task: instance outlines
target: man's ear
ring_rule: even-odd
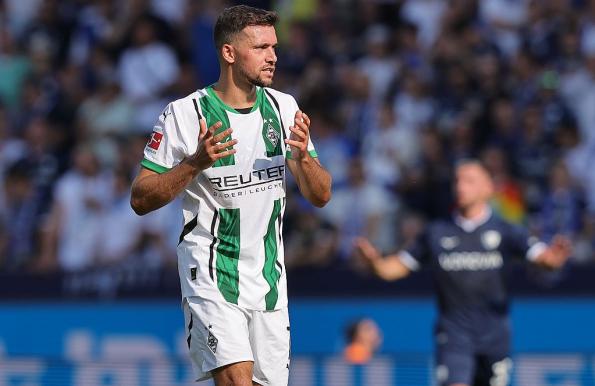
[[[221,56],[224,62],[231,64],[235,62],[235,52],[234,47],[230,44],[224,44],[221,48]]]

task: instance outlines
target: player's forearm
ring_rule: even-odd
[[[536,265],[547,270],[556,270],[561,268],[564,263],[565,259],[563,260],[556,256],[548,249],[543,253],[536,257],[533,262]]]
[[[172,201],[187,185],[198,173],[198,170],[187,162],[183,161],[178,165],[165,173],[159,174],[154,174],[138,178],[133,182],[131,192],[131,206],[137,215],[143,215],[160,208]]]
[[[372,266],[374,272],[377,276],[386,281],[395,281],[404,278],[409,275],[410,271],[399,259],[398,255],[391,255],[384,258],[376,260]]]
[[[308,155],[302,159],[296,162],[296,178],[300,191],[305,198],[314,205],[318,207],[323,207],[330,201],[331,195],[331,189],[332,179],[329,173],[312,157]]]

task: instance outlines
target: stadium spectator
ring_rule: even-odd
[[[382,334],[378,326],[372,319],[364,318],[351,323],[346,329],[345,333],[347,344],[342,355],[346,361],[351,364],[362,365],[369,362],[380,347],[382,343]]]
[[[345,93],[343,99],[342,97],[337,106],[339,118],[343,124],[346,136],[354,143],[357,155],[361,149],[363,139],[367,132],[370,122],[373,122],[375,113],[375,106],[370,97],[370,80],[353,66],[346,65],[338,68],[338,80],[339,86]]]
[[[14,107],[19,101],[22,91],[23,83],[31,70],[31,63],[30,58],[22,53],[18,46],[7,25],[3,23],[0,26],[0,54],[3,58],[0,62],[0,96],[3,102],[10,107]]]
[[[206,1],[204,2],[190,2],[192,15],[192,20],[190,24],[190,31],[191,41],[196,42],[201,42],[201,44],[191,44],[190,49],[191,60],[199,83],[204,85],[208,85],[216,82],[219,74],[219,65],[216,59],[211,55],[204,55],[204,52],[216,53],[216,49],[211,37],[217,16],[222,11],[223,3],[216,1]]]
[[[325,164],[327,168],[333,177],[333,182],[335,187],[343,187],[347,184],[349,172],[349,165],[350,161],[353,157],[355,151],[353,142],[349,139],[341,129],[339,124],[331,117],[323,113],[323,111],[315,109],[311,115],[315,123],[315,130],[312,134],[312,136],[320,146],[325,148],[325,152],[319,155],[321,162]]]
[[[365,32],[364,42],[366,49],[365,55],[357,61],[356,65],[359,72],[365,76],[369,81],[370,97],[372,101],[377,102],[383,100],[386,96],[389,87],[398,72],[398,62],[392,53],[390,45],[390,32],[387,27],[380,25],[372,25]]]
[[[530,2],[523,0],[519,1],[497,0],[487,0],[479,2],[479,12],[480,16],[487,24],[495,38],[495,43],[499,46],[500,50],[510,57],[514,55],[519,48],[521,43],[520,32],[521,28],[528,18],[528,6]]]
[[[93,148],[87,144],[81,144],[75,150],[74,154],[73,167],[58,180],[55,188],[51,211],[45,225],[41,254],[38,269],[45,270],[61,269],[67,271],[78,271],[92,267],[98,246],[101,227],[101,217],[112,196],[112,178],[110,174],[103,171]]]
[[[175,53],[170,46],[158,40],[157,31],[157,22],[148,16],[139,18],[133,26],[132,31],[132,45],[124,50],[120,58],[118,66],[119,78],[125,96],[129,98],[135,105],[136,112],[134,122],[137,129],[143,132],[150,132],[154,117],[158,115],[166,103],[160,99],[167,94],[168,88],[174,84],[179,74],[179,64]]]
[[[138,262],[138,256],[143,248],[143,218],[137,217],[130,207],[130,185],[132,180],[128,170],[118,170],[114,173],[112,191],[100,213],[95,214],[98,219],[95,250],[87,252],[93,254],[94,265],[107,266],[133,260]]]
[[[443,17],[448,7],[446,3],[440,0],[406,0],[402,6],[401,13],[402,18],[410,23],[415,24],[419,32],[420,45],[427,50],[431,48],[440,32],[443,21]]]
[[[364,140],[362,150],[364,165],[370,180],[374,184],[388,188],[396,186],[404,173],[404,169],[411,168],[419,157],[420,147],[419,131],[403,122],[389,103],[384,105],[378,109],[378,118],[375,125],[370,125],[370,134]]]
[[[108,64],[103,64],[108,60],[105,53],[96,49],[93,53],[93,59],[99,62],[97,66],[105,66],[101,73],[97,74],[98,78],[98,86],[96,92],[87,97],[80,105],[77,112],[78,125],[80,137],[89,140],[98,140],[105,136],[117,134],[126,134],[132,129],[134,114],[134,107],[130,100],[121,92],[116,75],[113,68]]]
[[[10,123],[10,114],[6,107],[0,104],[0,176],[4,174],[4,169],[16,161],[24,157],[27,152],[27,146],[25,141],[21,138],[16,137],[13,132],[14,131]]]
[[[542,106],[537,104],[533,104],[526,107],[525,112],[521,119],[521,131],[519,144],[513,154],[513,161],[516,166],[527,205],[528,212],[535,212],[539,210],[545,187],[547,184],[547,174],[552,161],[552,155],[555,154],[552,141],[547,139],[548,137],[545,132]]]
[[[328,266],[336,260],[338,243],[338,232],[335,226],[316,215],[313,207],[307,203],[298,201],[296,207],[286,208],[286,221],[287,227],[285,231],[285,235],[288,241],[285,246],[285,264],[288,269],[301,266],[320,267]]]
[[[48,211],[52,196],[52,192],[57,179],[62,170],[62,165],[66,162],[65,160],[68,155],[60,151],[59,143],[61,132],[55,128],[51,126],[47,120],[40,118],[35,118],[30,120],[23,133],[23,142],[24,148],[21,157],[29,162],[33,168],[32,172],[36,198],[39,202],[40,211],[44,213]]]
[[[351,257],[353,249],[353,242],[356,237],[363,235],[372,239],[384,248],[390,248],[394,240],[393,235],[390,231],[392,219],[398,207],[398,203],[392,199],[389,193],[385,188],[370,181],[361,159],[357,158],[350,161],[348,186],[335,190],[333,198],[326,207],[322,208],[320,212],[326,220],[338,229],[340,235],[338,252],[342,259]]]
[[[451,198],[450,179],[450,162],[447,147],[440,134],[435,129],[427,129],[421,133],[420,142],[420,155],[412,167],[408,169],[404,179],[398,187],[399,192],[404,201],[406,207],[422,214],[431,219],[445,217],[450,213]],[[442,192],[438,195],[434,192]]]
[[[549,184],[542,205],[541,220],[542,228],[540,232],[544,240],[551,240],[555,234],[563,234],[572,239],[576,239],[583,227],[584,201],[582,197],[582,192],[577,187],[563,161],[557,161],[549,171]]]
[[[572,71],[566,72],[561,81],[560,92],[567,104],[573,111],[576,120],[581,131],[581,135],[588,141],[592,141],[595,136],[595,112],[591,107],[595,102],[595,40],[587,40],[583,45],[582,52],[585,58],[584,65]]]
[[[92,59],[93,53],[98,46],[114,46],[122,37],[126,24],[126,19],[130,16],[125,4],[108,1],[93,1],[83,5],[77,14],[74,23],[68,55],[70,63],[80,66],[84,65]]]
[[[32,178],[33,167],[26,161],[22,160],[16,162],[9,166],[5,173],[3,184],[4,190],[2,195],[4,199],[0,208],[0,270],[12,272],[26,271],[32,263],[38,252],[36,249],[38,245],[37,239],[38,235],[37,225],[39,221],[40,213],[39,208],[40,202],[35,195],[35,190]]]
[[[404,126],[409,127],[414,130],[418,130],[428,125],[433,117],[435,113],[434,103],[427,93],[427,85],[425,84],[421,74],[414,71],[408,71],[401,76],[402,87],[394,98],[394,104],[393,108],[397,116]]]

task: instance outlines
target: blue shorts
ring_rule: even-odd
[[[510,382],[512,363],[511,359],[506,356],[501,356],[479,355],[468,352],[445,351],[438,351],[437,358],[436,378],[440,386],[447,386],[455,384],[461,384],[477,386],[507,386]]]
[[[436,353],[436,376],[437,384],[441,386],[447,386],[455,384],[462,384],[476,386],[509,386],[512,367],[512,362],[509,356],[508,337],[508,331],[503,330],[498,333],[501,337],[500,341],[491,345],[478,344],[478,339],[471,334],[460,329],[447,328],[443,325],[437,328],[436,339],[437,348]]]

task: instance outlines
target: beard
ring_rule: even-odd
[[[273,82],[272,79],[268,80],[269,79],[263,79],[260,74],[256,75],[252,75],[250,74],[242,68],[241,67],[240,72],[249,83],[255,86],[262,87],[267,87],[271,86]]]

